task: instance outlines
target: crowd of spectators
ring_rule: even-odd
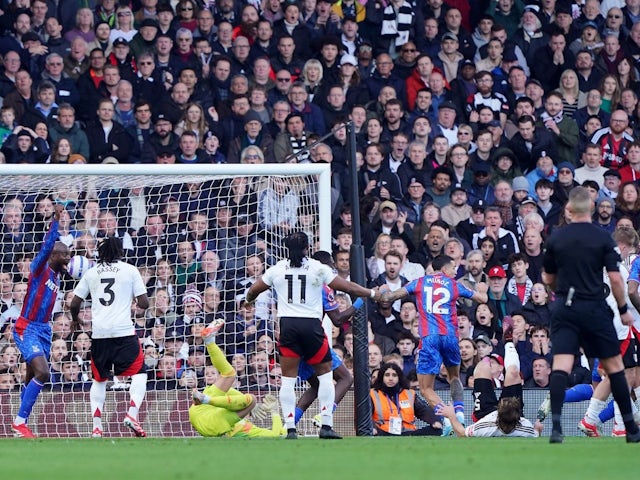
[[[570,190],[578,184],[588,187],[594,199],[594,222],[611,233],[619,226],[640,228],[640,2],[636,0],[546,0],[525,4],[520,0],[368,0],[203,1],[199,0],[0,0],[0,160],[6,163],[66,164],[107,163],[164,164],[329,163],[332,171],[331,196],[333,254],[338,274],[348,279],[352,222],[361,223],[369,284],[395,289],[430,270],[431,259],[444,252],[457,262],[459,280],[471,287],[482,280],[490,285],[488,304],[460,303],[458,311],[465,386],[471,386],[473,367],[480,357],[491,355],[497,385],[502,374],[502,321],[512,317],[526,386],[546,388],[549,375],[549,293],[540,282],[545,237],[569,221],[563,210]],[[51,219],[55,202],[66,206],[60,227],[62,241],[91,261],[100,238],[121,236],[128,261],[140,267],[153,303],[147,312],[132,311],[150,373],[150,389],[187,388],[214,383],[216,372],[208,363],[198,331],[218,315],[227,321],[220,342],[237,370],[241,389],[270,389],[279,385],[273,298],[265,292],[253,306],[245,304],[243,293],[278,256],[281,236],[297,228],[318,239],[313,185],[284,178],[254,177],[247,166],[247,176],[212,182],[102,189],[88,181],[37,193],[7,192],[2,199],[0,298],[0,388],[10,390],[20,383],[24,368],[11,341],[11,326],[20,311],[33,254]],[[381,362],[396,361],[410,380],[415,378],[414,352],[417,345],[417,312],[412,298],[400,303],[369,305],[370,368],[373,382]],[[53,322],[55,339],[51,357],[53,389],[85,389],[89,383],[90,305],[83,307],[81,330],[71,332],[67,302],[75,280],[65,276]],[[353,217],[346,121],[351,121],[357,134],[357,178],[360,218]],[[335,349],[350,367],[354,337],[347,323],[331,334]],[[580,361],[572,374],[573,382],[590,381]],[[339,294],[338,300],[347,308],[350,298]]]

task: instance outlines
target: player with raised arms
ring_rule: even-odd
[[[49,380],[50,372],[48,361],[51,347],[52,331],[50,320],[59,290],[60,276],[70,259],[69,248],[59,240],[58,224],[64,207],[58,204],[55,208],[54,217],[39,252],[31,263],[27,291],[21,313],[16,323],[13,334],[15,343],[27,364],[27,372],[25,382],[26,387],[22,391],[20,407],[11,427],[15,437],[35,438],[34,434],[27,425],[27,420],[38,397],[45,383]]]
[[[224,326],[224,320],[216,319],[202,331],[202,337],[213,366],[218,370],[219,375],[214,384],[207,386],[202,393],[196,389],[192,390],[193,404],[189,409],[189,418],[192,425],[202,436],[209,437],[279,437],[282,432],[282,421],[277,412],[277,401],[274,397],[268,403],[265,399],[262,405],[264,409],[270,411],[272,419],[272,429],[259,428],[244,418],[256,407],[256,400],[253,395],[242,393],[232,387],[236,380],[236,372],[225,356],[221,349],[215,343],[216,333]]]
[[[131,376],[129,409],[122,422],[138,437],[147,437],[138,420],[138,411],[145,397],[147,377],[143,352],[135,330],[131,315],[131,305],[134,298],[139,309],[146,310],[149,305],[146,287],[137,268],[121,260],[123,253],[121,238],[111,236],[102,240],[98,246],[98,257],[97,264],[86,272],[76,286],[70,308],[74,326],[79,325],[79,315],[82,302],[90,296],[92,300],[92,328],[91,365],[93,377],[90,393],[90,399],[93,422],[92,436],[98,438],[103,436],[102,414],[106,395],[106,383],[112,370],[114,375]]]
[[[288,257],[267,270],[248,290],[246,300],[250,303],[254,302],[259,294],[273,287],[277,295],[277,308],[280,324],[280,336],[279,343],[282,380],[279,396],[287,433],[287,439],[296,439],[295,410],[296,401],[295,388],[299,362],[301,358],[313,367],[318,378],[318,396],[322,425],[318,436],[323,439],[337,439],[341,438],[333,429],[333,406],[335,399],[335,390],[331,368],[332,364],[329,343],[321,324],[321,318],[323,313],[322,292],[324,285],[360,297],[368,297],[378,300],[381,294],[376,290],[371,290],[341,278],[328,266],[308,257],[309,240],[305,232],[294,232],[285,237],[284,244],[288,250]]]
[[[454,260],[446,255],[440,255],[431,262],[435,272],[412,281],[394,292],[385,292],[382,296],[383,302],[391,302],[415,294],[419,317],[419,331],[421,342],[416,369],[420,390],[423,396],[435,410],[443,406],[442,400],[434,389],[435,379],[443,362],[447,370],[454,410],[460,423],[464,424],[463,386],[460,380],[460,366],[461,360],[458,339],[459,330],[456,312],[456,301],[460,296],[484,304],[487,300],[487,284],[477,283],[477,291],[470,290],[455,280],[456,268]],[[453,434],[451,422],[446,417],[443,426],[443,436]]]

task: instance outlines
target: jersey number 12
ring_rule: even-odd
[[[450,312],[448,306],[451,296],[449,290],[441,287],[435,288],[426,285],[423,290],[425,297],[425,308],[427,312],[440,315],[448,315]]]

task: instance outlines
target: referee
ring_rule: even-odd
[[[589,358],[598,357],[609,378],[614,399],[618,404],[625,424],[627,442],[640,442],[640,432],[633,419],[629,389],[624,373],[624,368],[613,320],[613,313],[605,301],[607,295],[603,278],[603,267],[608,272],[612,292],[616,300],[623,325],[632,325],[633,321],[625,300],[625,286],[618,268],[621,259],[613,239],[607,232],[590,223],[592,202],[587,189],[579,186],[571,190],[566,210],[570,224],[554,232],[549,238],[544,256],[542,277],[545,284],[557,292],[551,319],[551,333],[553,362],[550,386],[552,419],[553,425],[549,443],[561,443],[563,439],[561,423],[562,407],[569,374],[573,366],[575,355],[581,345]]]

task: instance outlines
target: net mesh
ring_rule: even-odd
[[[95,260],[98,240],[115,235],[122,238],[126,261],[138,267],[147,285],[151,305],[147,311],[132,309],[132,318],[144,350],[149,379],[147,397],[139,415],[145,428],[151,435],[182,436],[196,435],[188,420],[191,387],[203,387],[216,381],[216,371],[209,363],[199,333],[212,319],[225,318],[225,329],[215,338],[238,372],[237,389],[262,396],[268,393],[277,395],[280,373],[275,345],[277,330],[274,299],[269,291],[260,295],[253,308],[244,304],[245,292],[266,268],[285,256],[282,239],[290,230],[303,230],[309,235],[313,251],[330,243],[330,220],[319,206],[323,197],[317,175],[293,166],[284,174],[264,174],[259,168],[237,165],[238,172],[219,174],[182,174],[185,168],[157,175],[126,174],[52,175],[38,173],[13,175],[8,172],[0,177],[0,199],[2,203],[2,238],[0,242],[0,291],[2,308],[0,348],[3,364],[0,371],[7,373],[6,388],[16,387],[2,401],[4,428],[0,435],[8,435],[6,417],[16,414],[25,366],[14,345],[11,332],[26,290],[30,262],[39,249],[57,203],[66,206],[60,224],[61,240],[71,248],[71,262],[61,281],[61,288],[52,319],[51,379],[35,407],[30,426],[38,436],[88,436],[91,425],[88,391],[91,385],[90,346],[91,311],[89,301],[81,307],[81,331],[72,332],[68,304],[77,281]],[[109,382],[104,424],[107,436],[130,435],[120,421],[126,410],[128,379],[116,377]],[[300,427],[302,434],[315,431],[310,422],[317,409],[312,407]]]

